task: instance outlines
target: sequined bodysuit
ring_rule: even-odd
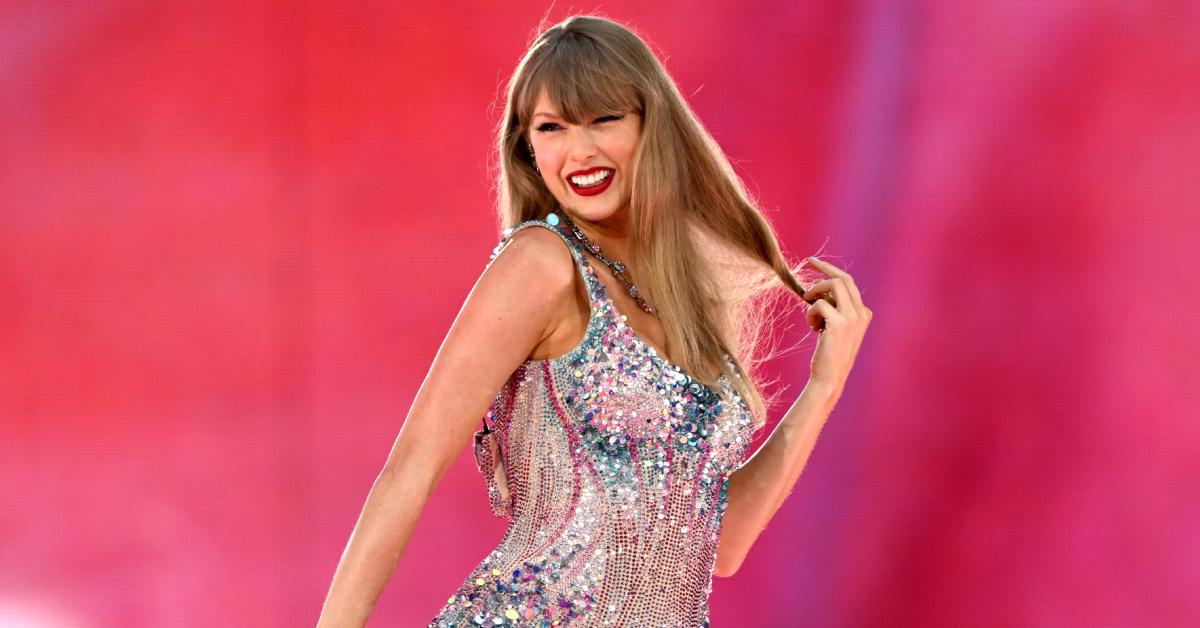
[[[511,517],[501,543],[478,564],[430,623],[432,627],[471,626],[619,626],[651,628],[708,626],[708,599],[730,474],[741,464],[753,431],[753,416],[724,374],[719,381],[722,394],[695,380],[644,342],[615,308],[578,242],[547,222],[532,219],[507,230],[492,259],[518,230],[535,226],[551,229],[566,241],[587,287],[592,314],[584,338],[575,348],[558,358],[526,361],[512,374],[487,412],[483,430],[476,434],[475,457],[485,478],[494,515]]]

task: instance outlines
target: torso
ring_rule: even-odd
[[[667,360],[639,336],[613,298],[622,293],[627,313],[636,310],[622,285],[589,261],[582,247],[544,221],[527,221],[506,232],[537,225],[559,233],[570,246],[581,284],[587,288],[588,325],[582,341],[570,336],[570,323],[583,321],[566,297],[560,328],[551,333],[577,345],[542,343],[549,357],[520,364],[497,394],[485,416],[491,421],[475,434],[474,453],[486,483],[492,514],[510,519],[500,543],[474,567],[430,623],[434,627],[521,625],[581,628],[695,628],[708,626],[708,603],[721,524],[728,502],[729,479],[744,459],[754,428],[753,415],[724,373],[713,387],[703,384]]]

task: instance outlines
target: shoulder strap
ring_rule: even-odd
[[[558,228],[543,220],[537,219],[531,219],[518,224],[503,231],[501,240],[494,249],[489,260],[494,259],[507,244],[515,233],[526,228],[536,226],[545,228],[559,235],[567,244],[578,265],[582,260],[582,246]]]

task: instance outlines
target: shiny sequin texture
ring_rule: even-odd
[[[491,256],[494,260],[514,232],[538,225],[561,235],[570,248],[590,294],[591,318],[584,339],[567,354],[548,360],[527,360],[511,375],[486,414],[492,429],[476,433],[475,457],[486,483],[493,513],[511,519],[500,544],[477,565],[429,624],[436,628],[468,626],[681,627],[708,626],[708,599],[730,475],[742,462],[754,429],[751,413],[724,374],[716,391],[697,381],[641,340],[614,306],[581,245],[548,222],[533,219],[509,229]]]

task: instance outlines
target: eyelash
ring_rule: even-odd
[[[537,127],[537,131],[545,133],[551,130],[547,127],[555,126],[559,126],[555,123],[551,122],[547,122]],[[613,114],[614,115],[609,115],[598,118],[595,120],[598,122],[610,119],[614,121],[622,119],[625,116]]]

